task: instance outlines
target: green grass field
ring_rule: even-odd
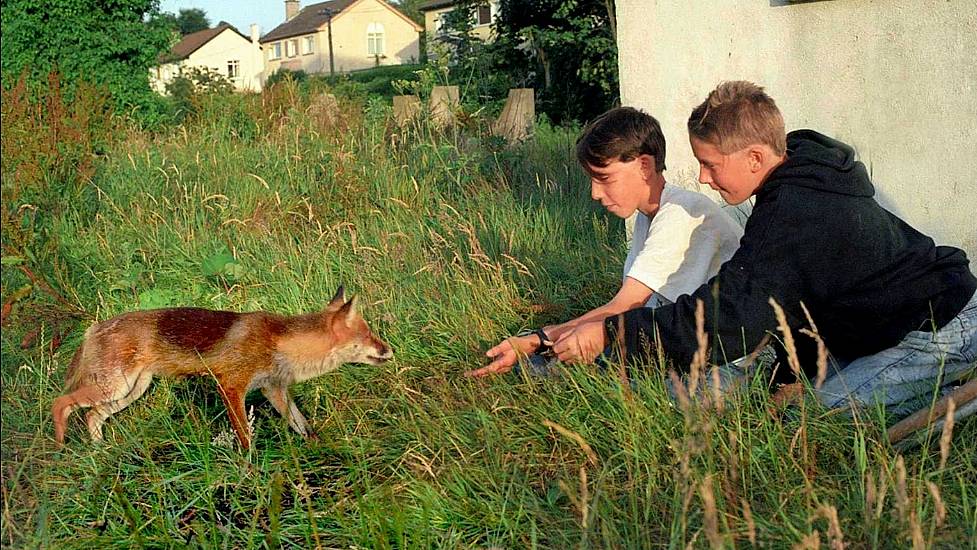
[[[483,351],[514,331],[566,319],[606,301],[616,290],[626,249],[622,224],[589,200],[589,188],[571,153],[577,130],[541,127],[532,141],[510,149],[484,134],[484,122],[470,119],[462,130],[439,132],[421,123],[399,131],[383,103],[340,97],[340,117],[321,116],[297,87],[284,85],[276,92],[207,107],[204,119],[156,136],[132,128],[104,147],[76,183],[42,162],[37,169],[55,176],[28,181],[13,159],[19,129],[5,107],[3,302],[13,304],[2,330],[2,545],[29,548],[563,548],[578,547],[961,548],[977,546],[977,424],[973,418],[956,426],[951,446],[941,449],[939,435],[900,455],[886,440],[884,419],[872,411],[854,420],[808,403],[787,409],[772,406],[759,384],[742,399],[726,400],[721,410],[674,406],[666,396],[660,366],[649,365],[632,389],[589,367],[570,368],[562,380],[536,381],[509,375],[472,381],[461,374],[484,363]],[[395,349],[396,359],[381,367],[353,365],[292,389],[320,439],[304,442],[256,391],[247,402],[254,415],[255,444],[249,453],[239,450],[212,380],[156,380],[146,396],[105,423],[105,444],[92,446],[79,413],[71,417],[66,447],[55,449],[49,408],[62,389],[64,371],[88,324],[132,309],[185,305],[240,311],[262,309],[291,314],[322,308],[340,284],[361,297],[369,323]]]

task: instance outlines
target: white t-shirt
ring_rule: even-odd
[[[652,218],[637,212],[631,246],[623,270],[624,276],[635,279],[670,301],[675,301],[678,296],[691,293],[718,273],[721,264],[731,258],[738,247],[744,230],[714,202],[705,195],[665,183],[657,213]],[[648,305],[654,301],[654,294]]]

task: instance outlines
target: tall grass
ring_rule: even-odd
[[[879,415],[853,420],[815,407],[775,407],[759,385],[717,409],[694,402],[677,408],[667,397],[661,368],[651,364],[630,387],[592,368],[570,368],[561,380],[542,381],[506,376],[475,382],[460,374],[483,363],[483,350],[518,329],[561,320],[608,300],[618,285],[625,248],[622,225],[596,209],[571,153],[575,131],[544,127],[526,144],[508,149],[487,135],[476,118],[464,129],[440,131],[422,123],[398,130],[384,104],[340,96],[338,117],[323,110],[316,95],[286,82],[265,93],[202,106],[201,117],[162,137],[130,130],[93,170],[80,175],[83,188],[46,221],[48,251],[4,262],[3,302],[26,285],[35,290],[15,302],[2,332],[3,545],[64,548],[195,547],[233,548],[546,547],[880,547],[973,546],[977,529],[977,427],[972,420],[957,424],[945,467],[935,439],[902,456],[888,445]],[[69,307],[40,290],[21,267],[51,283],[52,291],[94,320],[138,308],[172,305],[295,313],[321,308],[340,284],[363,298],[370,323],[395,349],[396,359],[383,367],[351,366],[293,389],[319,440],[300,439],[258,394],[250,398],[256,433],[254,450],[243,453],[228,436],[231,428],[212,382],[158,380],[145,397],[107,422],[105,445],[93,446],[75,416],[64,450],[54,449],[48,410],[61,388],[65,367],[88,321],[77,315],[64,345],[52,352],[52,311]],[[25,333],[40,327],[39,345],[20,346]],[[24,212],[4,191],[4,211]],[[57,179],[40,193],[56,193],[65,180]]]

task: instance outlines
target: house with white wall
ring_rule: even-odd
[[[456,8],[459,0],[429,0],[418,7],[425,17],[425,30],[429,43],[436,41],[444,37],[446,31],[445,26],[446,17]],[[491,41],[493,37],[492,25],[498,16],[500,9],[500,2],[496,0],[490,0],[478,4],[474,7],[472,15],[472,34],[483,41]]]
[[[270,75],[282,68],[289,70],[300,70],[311,73],[339,73],[374,67],[380,65],[395,65],[419,62],[420,57],[419,34],[424,29],[383,0],[333,0],[309,5],[301,9],[298,0],[285,0],[286,20],[259,40],[264,49],[266,73]]]
[[[616,11],[622,104],[640,107],[660,120],[668,145],[668,180],[695,185],[697,165],[689,147],[686,123],[689,114],[721,80],[750,80],[765,87],[784,115],[787,129],[811,128],[851,144],[870,172],[879,203],[938,242],[962,248],[977,266],[977,185],[973,184],[977,142],[977,13],[973,0],[884,0],[799,2],[788,0],[713,0],[690,2],[649,2],[645,0],[616,0]]]
[[[165,86],[183,69],[194,67],[207,67],[228,78],[237,91],[261,91],[265,76],[263,58],[259,41],[259,30],[257,25],[251,25],[251,37],[244,35],[231,25],[222,21],[216,27],[199,31],[186,36],[176,43],[162,59],[162,63],[150,69],[150,78],[153,89],[160,93],[165,93]]]

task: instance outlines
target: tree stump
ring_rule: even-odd
[[[457,86],[437,86],[433,88],[430,103],[430,109],[432,122],[437,126],[445,126],[454,125],[456,121],[456,117],[455,113],[459,106],[459,92]]]
[[[504,138],[511,143],[519,142],[527,138],[532,134],[535,118],[534,90],[530,88],[522,88],[518,89],[510,89],[505,105],[499,117],[492,127],[493,133]]]
[[[311,101],[307,111],[310,117],[316,122],[318,126],[332,126],[337,122],[339,115],[339,105],[337,99],[333,94],[327,93],[322,93],[317,96]]]
[[[413,95],[399,95],[393,97],[393,108],[396,123],[400,127],[404,127],[420,114],[421,106],[420,98]]]

